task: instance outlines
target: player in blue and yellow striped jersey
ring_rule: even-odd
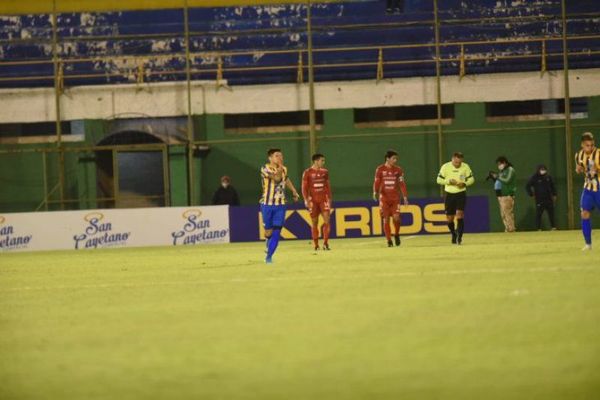
[[[267,255],[265,261],[267,263],[272,263],[272,257],[278,245],[282,228],[285,220],[286,208],[286,202],[285,191],[286,187],[291,191],[295,202],[299,199],[299,195],[288,176],[288,171],[283,162],[283,155],[280,149],[272,148],[267,153],[269,162],[261,168],[261,176],[262,196],[260,202],[263,221],[267,243]]]
[[[586,244],[582,250],[591,250],[591,236],[592,230],[590,216],[591,218],[591,212],[596,206],[600,211],[600,185],[598,175],[600,168],[600,149],[596,148],[592,133],[587,132],[582,135],[581,144],[581,150],[577,152],[575,156],[576,166],[576,172],[579,174],[584,173],[584,186],[582,192],[580,205],[581,209],[582,229],[583,234]]]

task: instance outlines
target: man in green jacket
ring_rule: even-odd
[[[516,175],[513,167],[506,157],[501,156],[496,159],[496,163],[499,171],[494,177],[500,185],[500,195],[497,197],[499,202],[501,217],[505,228],[505,232],[515,232],[516,229],[514,215],[514,200],[516,192]]]

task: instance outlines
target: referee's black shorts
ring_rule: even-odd
[[[451,193],[445,192],[445,203],[444,201],[446,215],[456,215],[456,211],[459,210],[464,211],[466,204],[467,197],[466,195],[466,191],[455,193]]]

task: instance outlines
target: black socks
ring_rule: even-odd
[[[464,231],[464,219],[458,219],[457,222],[457,230],[459,240],[462,236]]]

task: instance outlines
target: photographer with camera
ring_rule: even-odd
[[[505,156],[499,156],[496,160],[497,167],[499,172],[490,171],[487,179],[494,179],[494,188],[499,202],[501,218],[505,227],[505,232],[515,232],[516,230],[514,219],[514,199],[516,192],[516,176],[514,168]]]

